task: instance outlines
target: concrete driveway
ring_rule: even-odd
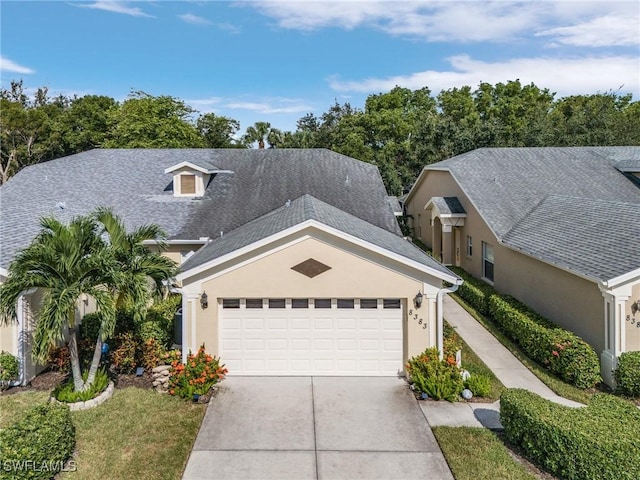
[[[209,405],[184,474],[184,479],[297,479],[405,479],[454,480],[422,412],[403,380],[395,378],[335,377],[228,377],[222,384],[218,394]]]

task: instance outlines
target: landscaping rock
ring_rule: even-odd
[[[155,366],[152,370],[152,373],[158,373],[166,371],[168,372],[172,367],[169,365],[161,365],[156,367]]]

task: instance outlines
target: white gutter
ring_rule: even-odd
[[[444,330],[443,307],[443,298],[444,294],[452,293],[456,291],[463,282],[464,280],[458,279],[455,284],[450,287],[440,289],[437,293],[436,299],[437,301],[437,346],[439,353],[440,360],[444,359],[443,358],[443,342]]]

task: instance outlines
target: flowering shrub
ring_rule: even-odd
[[[181,349],[175,349],[166,352],[162,355],[160,360],[161,364],[168,365],[174,365],[174,362],[181,362]]]
[[[169,394],[189,399],[195,394],[203,395],[207,393],[211,387],[223,379],[228,370],[222,365],[220,365],[220,359],[205,352],[204,343],[199,349],[196,354],[189,353],[186,364],[182,364],[179,359],[172,362],[172,367],[169,380]]]
[[[407,373],[409,374],[415,389],[419,392],[424,393],[435,400],[439,400],[444,399],[452,402],[456,401],[464,387],[462,377],[460,371],[457,366],[455,355],[450,355],[440,360],[437,348],[429,348],[419,355],[410,359],[406,366]]]

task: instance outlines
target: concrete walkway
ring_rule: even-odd
[[[520,388],[528,390],[554,402],[573,407],[585,406],[557,395],[542,382],[528,369],[505,347],[452,298],[445,296],[444,301],[444,316],[446,320],[457,332],[469,346],[507,388]],[[492,404],[460,402],[456,403],[442,402],[430,402],[426,401],[419,403],[431,427],[440,425],[451,426],[473,426],[500,429],[499,416],[499,401]]]

